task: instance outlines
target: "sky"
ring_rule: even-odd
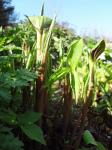
[[[65,22],[69,23],[70,27],[74,28],[74,29],[77,33],[78,34],[85,35],[100,36],[104,36],[112,39],[112,0],[45,0],[45,14],[50,17],[53,17],[56,12],[57,16],[57,20],[59,23],[64,22]],[[39,15],[42,3],[43,0],[12,0],[12,5],[15,6],[15,12],[17,13],[18,17],[20,20],[24,20],[26,18],[23,16],[27,15],[30,16],[35,15]]]

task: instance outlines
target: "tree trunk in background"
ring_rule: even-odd
[[[3,28],[3,29],[7,26],[13,23],[14,23],[15,19],[16,19],[14,15],[13,16],[14,11],[14,7],[9,5],[11,4],[11,0],[0,0],[0,26],[4,27]]]

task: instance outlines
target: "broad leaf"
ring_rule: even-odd
[[[103,145],[102,143],[95,141],[95,140],[91,133],[87,130],[85,130],[83,137],[85,143],[87,144],[91,144],[96,146],[98,150],[106,150],[106,149]]]
[[[32,124],[39,120],[41,118],[42,114],[41,113],[33,112],[26,112],[23,114],[21,114],[17,116],[18,122],[20,125],[25,125]]]
[[[40,127],[39,127],[34,124],[29,124],[31,125],[27,125],[21,126],[22,131],[31,139],[36,141],[42,144],[46,145],[46,143],[44,139],[43,133]]]
[[[73,73],[75,69],[76,68],[82,54],[83,44],[83,40],[82,39],[80,40],[75,40],[70,47],[70,49],[68,55],[68,64],[69,64],[72,71]]]
[[[97,146],[97,143],[94,138],[90,132],[91,131],[85,130],[83,136],[84,142],[87,144],[91,144]]]

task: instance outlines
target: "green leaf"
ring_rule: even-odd
[[[69,68],[65,67],[67,68],[64,67],[62,68],[61,68],[54,72],[50,77],[47,83],[47,85],[51,85],[55,82],[62,78],[69,72]]]
[[[106,150],[106,148],[104,147],[102,143],[98,142],[97,141],[97,146],[98,150]]]
[[[14,45],[6,45],[8,46],[4,46],[4,47],[0,49],[0,53],[2,51],[10,51],[8,50],[14,51],[12,50],[17,51],[22,51],[21,47],[18,47]]]
[[[42,144],[46,145],[46,143],[44,139],[43,133],[40,127],[39,127],[34,124],[29,124],[31,125],[27,125],[21,126],[22,131],[31,139],[36,141]]]
[[[42,114],[41,113],[33,112],[26,112],[23,114],[21,114],[17,116],[18,122],[20,125],[25,125],[32,124],[39,120],[41,118]]]
[[[4,87],[0,87],[0,101],[2,102],[9,103],[11,101],[11,97],[12,99],[10,92],[9,94],[9,89],[8,89]],[[4,102],[4,100],[5,100],[5,101]]]
[[[8,86],[16,88],[14,87],[22,87],[30,85],[29,84],[29,82],[34,81],[34,80],[37,76],[36,73],[30,72],[29,70],[23,69],[22,69],[9,73],[5,73],[3,74],[4,78],[4,84],[8,85]],[[5,75],[8,74],[8,76]]]
[[[80,91],[80,85],[79,76],[77,72],[75,70],[74,74],[71,74],[71,84],[73,92],[75,95],[75,101],[77,105],[79,97]]]
[[[35,29],[40,31],[40,30],[45,28],[49,28],[52,22],[52,19],[45,16],[31,16],[27,17],[30,22],[35,28]]]
[[[17,124],[16,115],[14,112],[10,111],[4,112],[0,111],[0,121],[1,119],[3,123],[4,122],[10,125],[16,125]]]
[[[70,48],[67,58],[68,56],[68,64],[69,64],[72,71],[73,73],[75,69],[76,68],[80,58],[82,54],[83,44],[83,40],[81,39],[79,40],[75,40],[70,47]]]
[[[105,41],[103,39],[102,41],[98,43],[95,47],[95,49],[94,47],[91,53],[92,60],[95,60],[104,52],[105,48]]]
[[[0,133],[10,133],[12,129],[4,126],[2,125],[0,125]]]
[[[48,32],[45,42],[45,52],[48,51],[48,48],[51,37],[53,28],[55,23],[56,16],[55,15],[52,21],[51,22],[51,26],[50,24]]]
[[[89,73],[87,72],[83,79],[83,84],[84,82],[83,87],[83,96],[84,100],[85,100],[87,93],[88,86],[89,80]]]
[[[87,144],[91,144],[97,146],[97,143],[94,138],[90,132],[91,131],[85,130],[83,136],[84,142]]]
[[[0,134],[0,141],[1,145],[0,143],[0,149],[3,150],[23,150],[23,147],[22,149],[23,145],[23,143],[17,138],[13,136],[15,135],[11,134]]]

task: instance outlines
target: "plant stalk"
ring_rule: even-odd
[[[94,92],[94,63],[91,59],[90,61],[90,75],[88,89],[87,95],[85,99],[82,112],[81,119],[80,127],[79,132],[77,139],[75,143],[75,150],[77,150],[79,147],[80,143],[84,130],[85,126],[88,113],[89,109],[90,105],[91,107],[92,101],[92,100]]]

